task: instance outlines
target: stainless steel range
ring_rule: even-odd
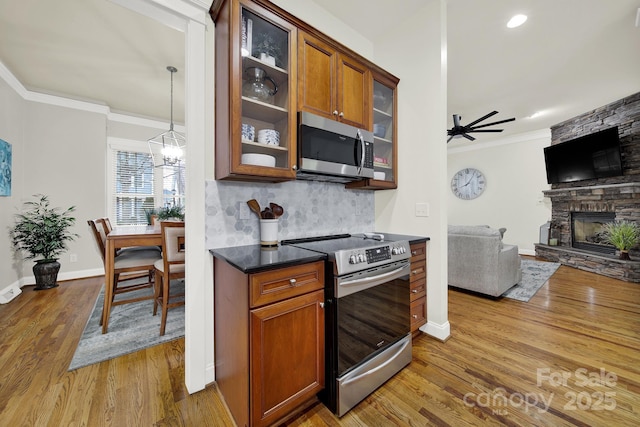
[[[325,294],[325,389],[320,396],[325,405],[339,416],[343,415],[405,366],[410,363],[412,356],[410,326],[410,312],[409,269],[410,247],[407,241],[387,242],[361,236],[347,234],[285,241],[281,244],[287,244],[327,254]]]

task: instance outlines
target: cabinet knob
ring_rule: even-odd
[[[320,302],[319,304],[320,308],[324,308],[325,305],[324,302]]]
[[[332,114],[336,116],[338,115],[338,111],[336,110],[334,110]]]
[[[419,291],[416,289],[411,290],[412,293],[416,293]]]
[[[340,118],[344,117],[344,113],[342,112],[340,112],[339,117],[342,117]]]
[[[419,270],[412,270],[411,274],[418,274]]]
[[[297,165],[294,164],[292,167],[292,170],[295,170],[293,171],[297,170]]]
[[[413,250],[415,251],[411,251],[411,253],[413,256],[417,255],[417,251]]]
[[[289,281],[292,286],[295,286],[296,284],[296,280],[295,278],[291,278]]]
[[[415,313],[414,315],[413,313],[412,318],[417,319],[418,317]]]

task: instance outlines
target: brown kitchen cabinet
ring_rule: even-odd
[[[346,53],[341,51],[327,40],[312,35],[303,31],[298,31],[298,109],[349,124],[363,129],[370,130],[371,91],[371,73],[369,67]]]
[[[354,188],[375,190],[384,189],[397,189],[397,96],[396,89],[400,79],[392,75],[379,71],[373,71],[373,92],[371,105],[373,106],[371,116],[372,123],[370,127],[374,134],[374,178],[355,182],[348,184],[346,188]]]
[[[223,397],[238,426],[267,426],[284,420],[302,408],[317,401],[316,394],[324,388],[324,261],[281,268],[250,274],[245,274],[225,261],[214,257],[215,297],[215,347],[216,381]]]
[[[410,243],[411,250],[410,267],[410,287],[411,331],[414,335],[418,333],[418,328],[426,323],[426,286],[427,282],[426,251],[426,241],[419,243]]]
[[[275,182],[295,179],[296,141],[297,28],[288,21],[264,7],[249,0],[227,0],[215,3],[217,12],[215,16],[216,69],[215,76],[216,93],[215,150],[215,179],[270,181]],[[279,133],[279,144],[268,144],[260,136],[263,130],[273,130]],[[266,155],[275,160],[273,165],[255,164],[255,155]],[[254,132],[243,132],[243,124]],[[259,161],[266,160],[263,156]]]

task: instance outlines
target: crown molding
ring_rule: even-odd
[[[447,154],[452,154],[465,152],[485,149],[505,145],[525,142],[542,139],[548,139],[550,143],[551,135],[551,130],[549,128],[512,135],[505,138],[484,143],[473,143],[475,144],[456,147],[451,147],[447,149]]]
[[[169,122],[154,119],[139,117],[122,113],[115,113],[106,105],[77,100],[60,96],[47,94],[28,90],[22,84],[5,65],[0,59],[0,76],[23,100],[73,109],[105,115],[108,121],[130,124],[159,129],[163,129],[169,127]],[[175,129],[180,132],[185,133],[185,127],[182,125],[174,125]]]

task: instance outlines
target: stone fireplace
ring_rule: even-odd
[[[640,249],[636,248],[630,252],[632,261],[619,260],[615,248],[603,243],[600,234],[603,223],[616,220],[628,220],[640,223],[640,92],[552,127],[552,145],[618,125],[621,148],[623,175],[621,176],[557,184],[553,184],[551,189],[543,192],[545,196],[550,198],[552,206],[551,229],[551,237],[557,239],[557,246],[542,244],[536,244],[536,256],[577,268],[632,282],[640,282]]]

